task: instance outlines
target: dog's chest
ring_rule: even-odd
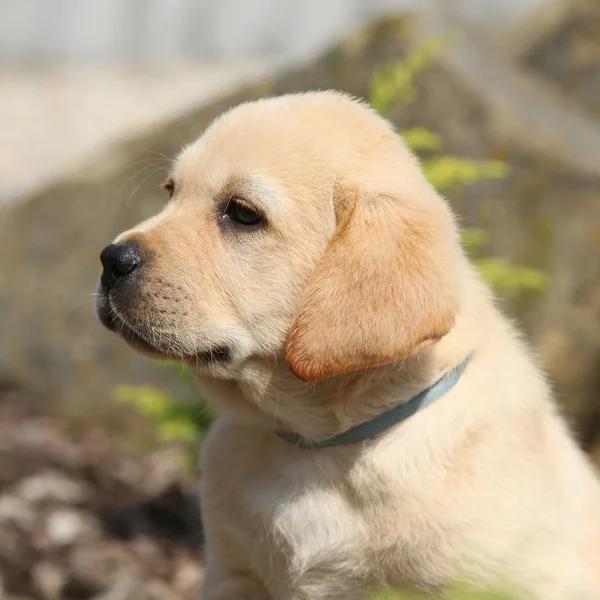
[[[314,465],[299,461],[280,475],[266,477],[262,484],[244,493],[249,512],[260,519],[264,531],[268,532],[265,541],[265,554],[270,556],[268,571],[274,564],[279,573],[264,572],[265,580],[278,581],[273,597],[362,600],[366,598],[370,587],[381,584],[394,583],[403,584],[428,579],[425,555],[419,543],[415,543],[415,527],[409,512],[404,509],[402,494],[377,494],[377,473],[371,483],[372,494],[365,495],[365,480],[361,481],[359,494],[347,472],[342,475],[333,469],[315,470]],[[363,470],[363,475],[369,479],[369,474]],[[286,576],[281,577],[282,566]]]
[[[286,576],[280,577],[281,573],[265,573],[266,580],[274,580],[288,589],[277,589],[277,595],[294,593],[293,598],[339,598],[342,594],[347,598],[363,598],[357,592],[356,582],[364,579],[368,570],[365,558],[371,545],[369,525],[361,511],[356,509],[336,486],[307,481],[301,469],[297,469],[244,494],[249,512],[259,518],[267,534],[265,551],[271,558],[268,565],[275,565],[278,571],[282,565]]]
[[[254,451],[258,442],[244,428],[230,426],[226,423],[217,423],[204,447],[203,469],[204,473],[203,508],[211,550],[210,537],[219,538],[222,560],[232,553],[236,568],[249,573],[264,584],[272,598],[324,600],[362,600],[368,597],[369,587],[380,584],[418,584],[436,587],[448,573],[439,570],[444,536],[431,494],[423,489],[422,469],[407,460],[403,448],[391,443],[378,452],[360,450],[356,455],[337,451],[316,453],[282,445],[275,437],[261,439],[260,452]]]

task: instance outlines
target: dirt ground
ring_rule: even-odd
[[[76,423],[49,414],[41,406],[19,391],[2,391],[0,397],[0,599],[129,600],[197,598],[202,574],[202,531],[195,491],[196,477],[182,466],[182,449],[165,446],[143,451],[131,449],[131,440],[103,425]]]

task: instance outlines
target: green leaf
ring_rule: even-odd
[[[430,130],[423,127],[416,126],[404,131],[401,134],[406,144],[413,152],[436,151],[440,149],[442,145],[441,137]]]
[[[444,155],[422,161],[423,171],[430,182],[439,192],[445,192],[471,184],[483,179],[498,178],[505,178],[508,173],[508,165],[500,161],[477,161],[448,155]]]
[[[463,247],[468,254],[471,255],[487,247],[490,240],[489,232],[479,228],[466,228],[461,231],[461,240]]]
[[[194,442],[198,440],[198,431],[194,424],[187,420],[182,419],[180,420],[169,420],[161,423],[159,429],[160,437],[166,441],[175,441]]]
[[[163,439],[175,439],[196,440],[203,436],[216,418],[216,411],[198,395],[198,399],[175,399],[172,395],[153,386],[137,386],[119,385],[113,391],[113,396],[116,401],[133,406],[143,414],[156,422],[159,427],[159,432]]]
[[[194,387],[196,383],[187,365],[181,362],[175,361],[166,361],[162,363],[165,368],[173,372],[180,379],[191,387]]]
[[[385,589],[379,591],[373,596],[373,600],[432,600],[435,598],[444,598],[444,600],[517,600],[505,592],[479,590],[467,585],[456,584],[452,586],[442,595],[431,595],[423,593]]]
[[[141,412],[149,417],[159,420],[162,418],[169,404],[172,400],[171,395],[154,386],[139,386],[119,385],[113,391],[113,396],[116,401],[134,406]]]
[[[375,71],[371,80],[368,97],[370,103],[382,116],[386,116],[395,105],[405,104],[411,101],[415,95],[414,84],[417,76],[432,64],[441,54],[443,49],[452,41],[453,35],[450,34],[427,42],[412,52],[403,61],[393,61]]]
[[[548,275],[542,271],[531,267],[516,265],[503,258],[497,257],[489,257],[474,261],[485,281],[502,297],[509,298],[516,296],[519,292],[526,291],[535,291],[539,292],[544,290],[548,283]]]

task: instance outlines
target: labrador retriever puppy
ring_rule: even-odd
[[[201,600],[365,600],[378,586],[402,586],[439,593],[456,577],[482,586],[507,585],[524,598],[543,600],[600,599],[600,482],[557,412],[548,384],[516,329],[496,308],[489,292],[461,250],[458,227],[446,202],[438,195],[393,127],[362,103],[333,91],[275,97],[242,105],[221,116],[179,156],[165,185],[171,198],[161,213],[121,235],[103,251],[97,310],[101,321],[135,348],[154,357],[185,360],[208,398],[222,413],[202,448],[202,506],[207,538],[207,562]]]

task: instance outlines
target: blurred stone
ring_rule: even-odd
[[[134,554],[142,560],[147,561],[154,561],[159,558],[161,553],[156,542],[149,538],[145,537],[139,537],[132,540],[131,544],[131,548]]]
[[[63,509],[52,512],[46,517],[46,534],[53,544],[60,546],[72,545],[76,540],[89,530],[82,516],[77,511]]]
[[[418,101],[392,114],[393,122],[402,127],[418,123],[441,134],[446,151],[466,157],[504,159],[512,170],[506,182],[484,182],[450,198],[465,225],[486,227],[491,233],[490,253],[548,271],[550,283],[545,294],[529,294],[506,304],[507,310],[524,324],[553,379],[560,399],[589,447],[600,430],[600,277],[600,160],[600,126],[589,110],[582,110],[583,100],[568,98],[532,69],[505,61],[470,34],[447,50],[443,58],[418,80]],[[0,377],[85,409],[108,398],[113,385],[129,381],[175,385],[170,374],[141,357],[96,322],[91,297],[100,268],[97,254],[115,235],[160,210],[166,200],[158,185],[164,174],[154,168],[131,200],[127,198],[138,183],[126,183],[146,159],[161,154],[171,157],[202,132],[213,119],[232,105],[270,95],[311,89],[338,88],[364,98],[374,68],[391,59],[400,58],[416,44],[449,29],[446,17],[434,11],[426,15],[388,19],[357,31],[313,63],[295,71],[273,77],[205,107],[192,110],[98,156],[84,168],[8,211],[0,219],[0,339],[11,341],[0,346]]]
[[[585,108],[600,117],[600,2],[596,0],[564,0],[553,4],[559,4],[558,9],[551,6],[540,12],[524,33],[529,37],[529,43],[522,53],[522,59],[527,66],[534,69],[560,88],[565,95],[575,98]],[[551,21],[551,25],[545,29],[540,27],[540,23]],[[537,34],[531,35],[534,30]]]
[[[140,600],[179,600],[179,595],[172,592],[170,587],[162,581],[158,580],[150,580],[146,586],[144,596],[140,597]]]
[[[179,566],[173,580],[173,588],[176,593],[187,595],[199,591],[202,579],[203,571],[200,565],[189,561],[186,561]]]
[[[182,467],[186,456],[185,452],[182,448],[172,447],[167,447],[154,452],[149,458],[150,466],[148,475],[143,483],[146,493],[150,496],[161,494],[170,487],[176,484],[181,478]]]
[[[102,594],[95,596],[94,600],[128,600],[134,598],[138,598],[141,600],[145,597],[140,595],[143,586],[139,580],[131,575],[125,575],[117,580],[109,590]]]
[[[136,485],[144,481],[144,469],[134,460],[126,456],[120,457],[120,459],[114,469],[114,477],[119,480],[129,485]]]
[[[65,575],[63,571],[55,565],[47,562],[40,562],[33,566],[32,573],[32,578],[35,586],[43,598],[49,600],[55,600],[61,597],[61,593],[65,583]]]
[[[57,463],[71,468],[79,466],[81,457],[79,448],[73,443],[64,439],[60,432],[55,431],[53,428],[48,427],[44,420],[36,422],[26,422],[20,423],[18,427],[6,432],[6,434],[12,438],[9,443],[16,443],[22,448],[32,452],[43,452],[46,457],[51,459]]]
[[[596,115],[600,115],[600,3],[596,0],[543,0],[527,14],[504,28],[494,28],[493,33],[472,23],[449,3],[440,3],[450,20],[454,22],[457,30],[467,29],[470,36],[479,37],[479,42],[495,49],[501,54],[520,62],[531,71],[541,75],[554,87],[558,87],[565,96],[576,100],[583,107]]]
[[[18,495],[31,502],[57,501],[72,504],[76,504],[85,500],[88,496],[87,490],[81,483],[65,476],[58,472],[52,471],[47,471],[30,476],[20,483],[17,491]]]
[[[19,497],[11,495],[4,495],[0,497],[0,524],[8,523],[12,523],[22,528],[27,529],[31,528],[35,521],[35,515],[28,502]]]
[[[135,574],[135,561],[123,546],[115,545],[79,545],[72,548],[69,557],[71,579],[79,585],[83,583],[89,587],[98,590],[104,590],[119,579],[120,574],[130,572]]]

